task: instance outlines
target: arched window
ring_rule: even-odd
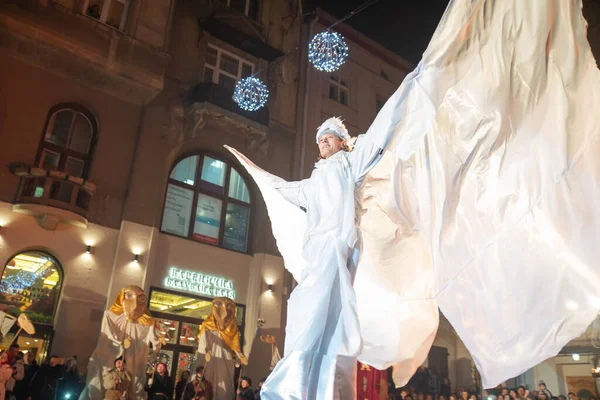
[[[8,328],[2,342],[3,344],[10,343],[19,327],[13,321],[22,313],[26,314],[36,327],[36,333],[31,335],[22,332],[19,336],[18,341],[21,351],[34,353],[38,362],[42,362],[48,349],[52,335],[54,318],[62,284],[62,272],[59,264],[54,258],[44,252],[34,251],[27,251],[16,255],[8,262],[3,271],[0,283],[0,320],[2,320],[2,328]]]
[[[171,171],[166,192],[161,231],[167,233],[241,252],[248,252],[248,234],[250,230],[251,200],[246,182],[239,172],[227,162],[211,154],[199,154],[187,157],[179,161]]]
[[[97,124],[92,114],[84,108],[75,104],[63,104],[55,107],[49,112],[37,159],[37,165],[45,169],[62,171],[72,176],[87,178],[90,166],[97,133]]]

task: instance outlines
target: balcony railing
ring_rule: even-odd
[[[61,213],[61,222],[76,222],[86,224],[92,197],[96,189],[94,184],[79,177],[71,176],[63,172],[39,168],[18,166],[19,167],[11,167],[11,171],[21,179],[14,203],[18,205],[39,205],[67,211],[67,214]],[[39,215],[49,213],[24,208],[30,214]],[[75,214],[81,218],[69,218],[69,213]]]
[[[233,93],[231,90],[223,86],[210,82],[204,82],[199,84],[193,89],[190,100],[194,103],[198,103],[209,102],[221,108],[234,113],[265,126],[268,126],[269,122],[269,112],[266,106],[254,112],[243,111],[234,101],[232,97]]]

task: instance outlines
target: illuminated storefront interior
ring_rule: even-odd
[[[188,370],[192,373],[196,362],[199,330],[202,322],[211,313],[212,299],[165,289],[151,288],[149,298],[149,308],[155,320],[160,333],[168,344],[160,351],[158,360],[149,360],[149,369],[158,362],[164,362],[168,367],[170,375],[178,380],[182,372]],[[239,327],[241,343],[243,343],[243,337],[245,317],[245,306],[236,304],[236,319]]]
[[[24,312],[34,324],[36,330],[35,334],[30,335],[22,331],[19,336],[17,342],[24,353],[33,352],[38,362],[44,362],[54,333],[53,324],[62,282],[61,268],[56,260],[44,252],[28,251],[16,255],[5,266],[0,283],[0,311],[15,318]],[[19,327],[15,323],[0,342],[0,349],[4,349],[10,345]]]

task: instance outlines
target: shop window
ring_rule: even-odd
[[[87,178],[90,166],[97,133],[97,126],[91,113],[82,107],[74,104],[57,105],[49,112],[43,137],[41,141],[36,164],[43,169],[63,171],[72,176]]]
[[[129,8],[130,0],[84,0],[83,5],[83,14],[88,16],[112,27],[124,31],[127,17],[127,13]]]
[[[168,365],[169,374],[176,380],[180,379],[182,372],[187,371],[193,373],[192,368],[196,365],[197,357],[198,336],[200,331],[200,326],[203,320],[210,315],[212,308],[212,299],[194,296],[169,290],[151,288],[148,307],[155,319],[156,326],[160,334],[165,338],[166,344],[156,356],[149,355],[147,369],[149,374],[158,362],[163,362]],[[236,319],[240,333],[240,342],[243,343],[243,337],[245,317],[245,306],[236,304]]]
[[[241,58],[231,53],[209,44],[207,50],[204,77],[204,82],[211,82],[227,88],[233,91],[238,80],[251,76],[254,70],[254,65],[248,61]]]
[[[62,281],[62,274],[61,269],[57,261],[46,253],[34,251],[28,251],[14,256],[4,268],[0,282],[0,309],[5,314],[3,323],[9,323],[9,320],[17,318],[22,313],[26,314],[36,327],[36,334],[30,335],[23,332],[19,335],[18,342],[23,352],[34,352],[39,363],[44,360],[52,333],[54,319],[60,293]],[[13,339],[18,328],[15,323],[7,334],[1,339],[0,348],[5,348]]]
[[[331,75],[329,81],[329,98],[346,106],[348,106],[349,102],[349,89],[347,83],[343,80],[337,75]]]
[[[176,163],[170,174],[166,192],[161,231],[167,233],[240,252],[247,252],[251,220],[251,199],[246,181],[233,166],[215,156],[204,154],[188,156]]]

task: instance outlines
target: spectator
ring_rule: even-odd
[[[20,350],[20,346],[16,343],[11,345],[9,349],[6,351],[5,356],[3,363],[3,364],[7,364],[11,366],[13,365]]]
[[[188,371],[183,371],[180,376],[180,378],[176,385],[175,390],[175,400],[181,400],[183,396],[184,391],[187,384],[190,376],[190,372]]]
[[[453,394],[450,394],[449,396],[449,400],[457,400],[457,396]]]
[[[184,389],[183,400],[212,400],[213,396],[213,391],[211,383],[205,379],[204,374],[204,366],[198,366],[195,373],[188,382]]]
[[[450,396],[451,392],[451,385],[449,379],[446,377],[444,377],[440,385],[440,394],[447,398]]]
[[[567,397],[566,396],[561,394],[561,395],[558,396],[559,400],[567,400]]]
[[[253,400],[261,400],[260,392],[264,383],[266,379],[267,378],[264,378],[260,380],[258,384],[258,388],[254,391],[254,395]]]
[[[55,355],[51,355],[48,363],[41,366],[36,372],[32,379],[30,395],[33,400],[55,400],[57,392],[59,381],[63,379],[65,371],[64,366],[64,360]]]
[[[158,363],[156,370],[148,380],[144,388],[144,390],[148,392],[148,400],[163,400],[165,399],[172,400],[173,388],[173,383],[167,372],[167,365],[164,363]]]
[[[518,394],[514,389],[510,389],[512,390],[509,390],[509,396],[511,400],[518,400]]]
[[[530,391],[526,390],[525,386],[522,385],[518,387],[517,391],[519,400],[524,400],[528,398],[530,393],[528,392]]]
[[[461,392],[461,399],[464,400],[469,400],[469,392],[465,390],[464,390],[462,391]]]
[[[132,382],[133,378],[131,372],[126,370],[126,360],[121,356],[114,360],[114,367],[108,370],[103,379],[103,384],[106,391],[104,398],[106,400],[129,400],[133,399]]]
[[[503,397],[507,395],[509,395],[509,389],[507,388],[502,388],[501,394]]]
[[[254,395],[253,391],[251,387],[251,380],[249,377],[245,376],[243,378],[242,376],[240,383],[240,387],[237,391],[237,395],[236,400],[253,400]]]
[[[5,351],[0,351],[0,399],[5,399],[5,383],[11,378],[13,371],[9,364],[7,364],[8,355]]]
[[[425,400],[425,396],[424,396],[423,392],[418,392],[416,398],[418,400]]]
[[[60,384],[60,393],[62,398],[66,397],[73,398],[77,398],[81,390],[81,382],[78,368],[77,357],[75,354],[73,357],[65,362],[65,375],[63,379]]]
[[[426,400],[434,400],[434,396],[431,394],[427,394],[426,396]]]
[[[571,400],[579,400],[577,396],[572,392],[569,392],[567,395],[568,399]]]
[[[29,397],[30,393],[30,386],[32,378],[38,369],[39,368],[36,360],[35,359],[35,355],[32,351],[28,351],[24,358],[24,378],[20,381],[18,381],[15,387],[16,400],[25,400]]]
[[[551,392],[547,389],[545,382],[542,380],[540,380],[538,384],[538,389],[539,393],[544,393],[547,399],[547,400],[551,400],[552,396],[553,397]]]
[[[15,391],[16,388],[18,392],[19,386],[18,388],[17,383],[23,380],[25,375],[24,364],[24,353],[17,350],[17,354],[12,363],[11,366],[13,369],[12,375],[6,383],[6,399],[16,399],[17,394]],[[18,345],[16,349],[18,350]]]

